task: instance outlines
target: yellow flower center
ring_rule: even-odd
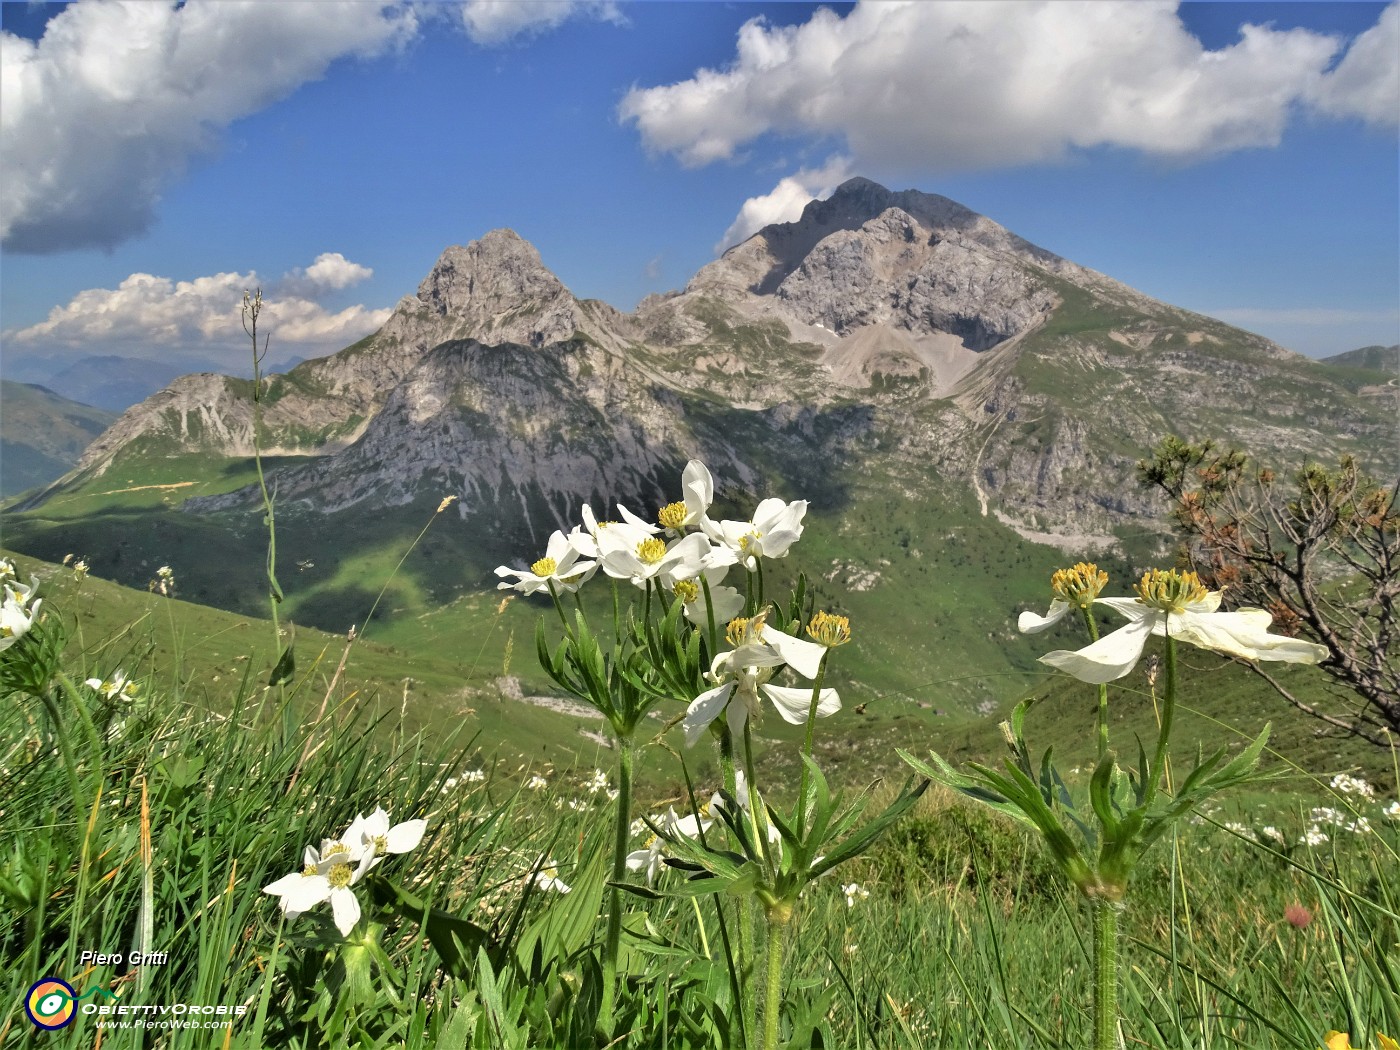
[[[728,623],[726,630],[726,640],[729,645],[737,648],[745,642],[748,636],[750,619],[746,618],[735,618]]]
[[[328,881],[333,888],[343,888],[350,885],[353,878],[353,869],[347,864],[341,863],[333,866],[327,874]]]
[[[684,524],[687,512],[684,502],[674,502],[660,508],[658,514],[658,523],[664,527],[671,529],[681,529]]]
[[[314,864],[306,864],[300,874],[304,877],[312,877],[319,874],[318,867]]]
[[[740,538],[738,545],[741,552],[748,553],[750,547],[753,542],[762,538],[762,532],[755,530]]]
[[[1054,594],[1065,601],[1082,609],[1087,609],[1099,595],[1108,581],[1108,574],[1098,569],[1096,564],[1080,562],[1068,569],[1057,570],[1052,576],[1051,587]]]
[[[691,580],[681,580],[674,583],[673,594],[684,603],[688,605],[698,600],[701,590],[698,584]]]
[[[387,835],[375,836],[372,840],[372,845],[376,855],[381,855],[388,852],[387,843]]]
[[[1208,593],[1195,572],[1180,572],[1176,570],[1154,570],[1147,571],[1135,586],[1139,599],[1143,604],[1169,612],[1181,612],[1186,606],[1203,600]]]
[[[538,577],[544,577],[552,575],[558,568],[557,562],[553,558],[545,557],[538,560],[531,565],[531,572]]]
[[[653,565],[661,561],[666,553],[666,546],[665,542],[654,537],[650,537],[638,544],[636,551],[637,556],[644,564]]]
[[[819,610],[808,623],[806,630],[809,636],[819,643],[829,648],[845,644],[851,640],[849,622],[847,617],[832,614]]]
[[[324,859],[342,854],[348,854],[350,850],[348,845],[342,842],[337,841],[328,848],[323,858]]]

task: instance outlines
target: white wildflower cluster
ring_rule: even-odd
[[[670,806],[664,814],[652,819],[655,826],[661,829],[665,836],[651,831],[651,827],[643,820],[635,821],[632,826],[638,830],[634,833],[651,832],[642,848],[628,854],[625,861],[628,870],[645,874],[647,885],[651,886],[662,867],[667,839],[680,838],[697,839],[713,826],[712,810],[717,806],[722,806],[722,801],[717,793],[697,812],[681,816]]]
[[[29,631],[37,616],[43,600],[34,597],[38,579],[31,579],[31,584],[26,585],[19,582],[16,568],[11,560],[0,558],[0,589],[3,593],[3,599],[0,603],[0,653],[9,648]]]
[[[79,558],[75,560],[75,556],[70,553],[63,558],[63,565],[70,567],[72,569],[73,577],[76,582],[82,582],[87,576],[90,570],[90,566],[85,558]]]
[[[277,896],[289,922],[316,905],[330,900],[335,924],[343,936],[348,936],[361,915],[360,904],[352,888],[389,855],[405,853],[417,846],[425,835],[426,821],[417,819],[391,826],[388,814],[379,807],[368,817],[357,815],[340,838],[323,840],[319,849],[310,845],[305,848],[302,868],[264,887],[264,892]]]
[[[857,901],[864,901],[870,897],[870,891],[859,884],[853,883],[842,885],[842,891],[845,896],[848,909],[853,907]]]
[[[524,786],[529,790],[536,791],[547,789],[548,783],[546,778],[537,774],[531,776]]]
[[[134,682],[129,679],[124,671],[119,669],[106,679],[92,678],[86,679],[85,684],[96,692],[105,700],[130,702],[135,700],[137,695],[137,689]]]
[[[157,568],[156,578],[150,582],[149,589],[158,592],[167,597],[173,596],[175,589],[175,577],[172,569],[167,564]]]
[[[1400,823],[1400,799],[1390,801],[1382,811],[1385,818],[1393,822]]]
[[[484,782],[486,778],[485,772],[480,770],[467,770],[459,777],[455,776],[446,778],[439,792],[446,795],[463,784]]]
[[[523,570],[500,566],[495,571],[504,580],[497,589],[512,589],[528,595],[548,591],[557,594],[575,592],[601,568],[607,576],[645,588],[654,582],[683,600],[687,618],[697,624],[709,623],[712,604],[715,623],[724,623],[738,613],[744,603],[737,589],[721,584],[730,567],[739,564],[754,572],[761,558],[781,558],[801,535],[808,502],[765,498],[748,521],[714,520],[707,515],[714,496],[713,480],[705,465],[694,459],[685,468],[682,479],[683,500],[661,507],[654,525],[619,504],[620,521],[599,521],[589,505],[582,506],[582,522],[566,535],[558,530],[549,538],[544,556]]]
[[[1373,801],[1375,797],[1374,789],[1365,779],[1340,772],[1331,779],[1330,786],[1332,790],[1344,795],[1353,795]]]
[[[1338,830],[1354,834],[1366,834],[1372,831],[1370,820],[1365,816],[1324,806],[1311,808],[1308,817],[1309,828],[1305,833],[1305,844],[1314,845],[1320,843],[1307,841],[1308,836],[1321,835],[1320,842],[1328,842],[1328,835],[1323,831],[1324,827],[1330,828],[1335,835]]]
[[[788,723],[803,724],[807,720],[812,690],[781,687],[767,684],[784,665],[812,679],[826,649],[849,639],[849,628],[841,617],[829,617],[828,631],[814,642],[799,640],[767,626],[764,616],[736,621],[745,604],[740,590],[723,582],[734,565],[754,573],[764,559],[784,558],[802,534],[808,501],[761,500],[748,520],[713,520],[708,513],[714,498],[714,479],[701,461],[691,460],[682,473],[682,500],[660,507],[655,524],[618,505],[619,521],[599,521],[589,505],[582,506],[582,522],[566,534],[556,530],[547,543],[545,555],[524,570],[498,566],[499,588],[530,594],[548,592],[555,596],[576,591],[598,571],[641,588],[659,587],[663,593],[681,601],[686,619],[699,626],[725,625],[732,650],[716,656],[707,677],[715,686],[693,700],[683,722],[687,746],[694,744],[705,728],[726,712],[730,730],[740,734],[749,716],[757,713],[761,697],[770,700]],[[817,716],[827,716],[840,709],[840,698],[834,689],[821,690]]]

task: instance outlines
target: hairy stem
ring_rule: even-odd
[[[1119,966],[1118,920],[1121,903],[1103,898],[1090,900],[1093,936],[1093,1050],[1119,1050],[1123,1045],[1120,1029],[1118,1006]]]

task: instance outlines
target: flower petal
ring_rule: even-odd
[[[354,892],[347,888],[343,887],[330,891],[330,897],[334,921],[343,936],[348,936],[361,915],[361,908]]]
[[[1040,616],[1030,611],[1023,611],[1018,618],[1018,628],[1021,633],[1038,633],[1047,629],[1060,621],[1073,607],[1070,603],[1057,597],[1052,602],[1045,616]]]
[[[1325,646],[1305,640],[1267,633],[1266,629],[1273,619],[1267,611],[1256,609],[1246,609],[1233,612],[1195,613],[1190,610],[1169,617],[1169,627],[1172,637],[1196,646],[1254,661],[1270,661],[1315,664],[1328,657],[1329,651]]]
[[[806,723],[811,704],[812,690],[765,685],[761,689],[773,703],[783,719],[791,724],[801,725]],[[830,688],[822,688],[818,702],[817,717],[826,717],[840,710],[841,704],[837,690]]]
[[[1079,680],[1095,684],[1102,684],[1121,678],[1130,672],[1140,657],[1146,641],[1160,617],[1146,617],[1128,624],[1077,651],[1058,650],[1042,656],[1039,661],[1066,672]]]
[[[698,696],[692,701],[682,722],[687,747],[693,746],[701,734],[722,712],[729,700],[734,688],[732,683],[725,683]]]
[[[815,643],[796,638],[765,624],[760,634],[761,639],[779,654],[783,661],[805,677],[811,679],[816,678],[821,660],[826,651],[825,647]]]
[[[387,832],[387,851],[398,854],[408,852],[420,844],[425,834],[426,826],[426,819],[416,819],[397,824]]]

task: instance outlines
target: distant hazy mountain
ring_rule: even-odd
[[[1388,346],[1374,345],[1360,348],[1321,359],[1324,364],[1339,365],[1349,367],[1363,368],[1394,373],[1400,372],[1400,344]]]
[[[0,380],[0,498],[6,498],[33,487],[54,481],[73,468],[87,446],[116,419],[116,414],[63,398],[41,386]]]
[[[186,370],[176,365],[151,360],[110,355],[85,357],[63,368],[51,376],[43,385],[65,398],[115,412],[120,412],[160,390]]]

